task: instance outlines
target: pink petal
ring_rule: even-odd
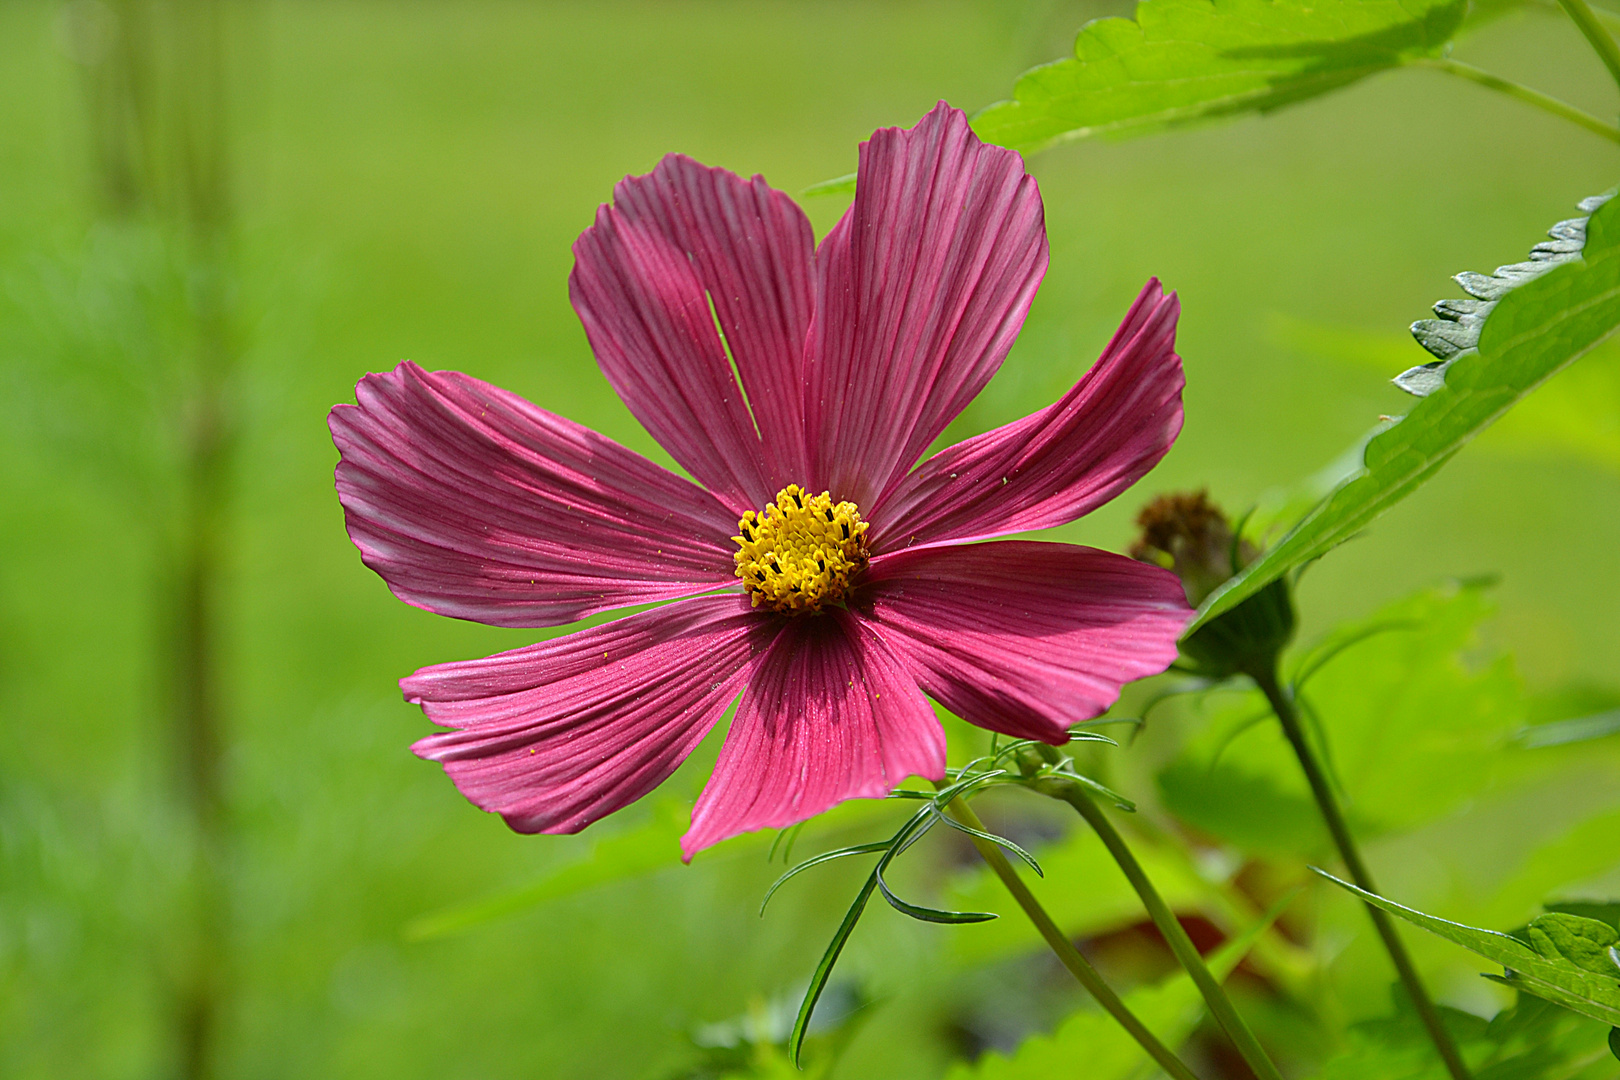
[[[459,730],[429,735],[411,748],[421,757],[440,762],[463,795],[482,809],[499,813],[516,832],[572,833],[646,794],[668,777],[707,733],[737,694],[751,660],[767,648],[779,624],[750,610],[745,598],[717,595],[688,600],[485,659],[424,668],[401,682],[407,700],[421,705],[430,720]]]
[[[329,416],[332,435],[342,456],[335,477],[349,532],[366,564],[382,576],[399,599],[441,614],[508,627],[562,624],[613,607],[674,598],[735,584],[732,554],[736,517],[713,496],[598,434],[476,379],[454,372],[428,372],[407,362],[390,373],[367,375],[356,388],[357,406],[339,405]]]
[[[873,558],[869,591],[860,614],[916,675],[924,692],[967,721],[994,731],[1059,744],[1067,741],[1066,728],[1103,713],[1117,698],[1123,684],[1164,670],[1177,657],[1176,639],[1192,616],[1179,580],[1170,572],[1111,553],[1073,545],[1020,541],[913,549]]]
[[[812,485],[867,507],[912,466],[933,440],[994,375],[1017,334],[1047,265],[1047,250],[1040,193],[1015,152],[979,143],[961,112],[941,103],[911,130],[880,129],[861,147],[856,200],[817,251],[817,310],[811,334],[807,420],[817,464]]]
[[[944,449],[900,482],[871,513],[873,549],[985,538],[1065,524],[1108,502],[1147,473],[1167,453],[1182,425],[1181,391],[1185,381],[1173,341],[1180,304],[1174,294],[1164,295],[1156,278],[1147,284],[1095,365],[1056,403],[1016,422]]]
[[[832,616],[790,620],[756,667],[708,783],[694,808],[691,828],[681,841],[685,857],[736,834],[803,821],[848,798],[884,796],[908,775],[918,774],[935,780],[944,778],[945,736],[939,721],[911,678],[869,630],[845,612]]]
[[[764,505],[783,485],[804,479],[807,462],[803,430],[803,352],[812,310],[813,232],[801,209],[758,176],[748,182],[722,169],[709,169],[681,155],[668,155],[650,175],[626,178],[575,245],[576,263],[569,291],[604,374],[630,409],[669,453],[738,515]],[[748,398],[738,388],[726,350],[728,343]]]

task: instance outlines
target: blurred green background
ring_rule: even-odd
[[[230,222],[225,228],[233,371],[221,390],[240,436],[224,480],[216,646],[223,806],[211,1061],[229,1077],[671,1077],[696,1060],[689,1032],[801,987],[858,879],[838,868],[788,887],[761,921],[755,908],[775,872],[757,845],[681,867],[671,839],[663,869],[565,895],[517,916],[425,942],[402,933],[413,918],[536,880],[651,813],[637,807],[574,838],[518,837],[462,800],[437,769],[406,752],[429,727],[394,684],[418,665],[509,648],[539,636],[445,620],[396,602],[345,539],[324,415],[365,374],[408,360],[478,375],[667,462],[605,386],[566,298],[571,243],[618,180],[677,150],[792,191],[853,169],[856,143],[878,125],[909,125],[941,97],[970,111],[1007,95],[1020,70],[1063,54],[1082,20],[1126,7],[1085,3],[259,2],[223,6]],[[195,918],[193,842],[165,671],[174,584],[168,553],[178,480],[173,367],[197,273],[164,206],[117,213],[97,149],[107,60],[122,9],[5,0],[0,6],[0,811],[0,1076],[117,1078],[180,1075]],[[950,432],[954,439],[1046,404],[1087,367],[1148,275],[1181,292],[1188,423],[1179,445],[1142,487],[1058,536],[1119,549],[1150,492],[1203,484],[1233,511],[1320,468],[1404,399],[1387,377],[1426,358],[1403,329],[1455,289],[1449,274],[1515,261],[1581,198],[1616,181],[1615,147],[1436,72],[1408,70],[1269,117],[1127,143],[1074,145],[1031,161],[1046,200],[1052,269],[1004,371]],[[1479,655],[1511,653],[1531,703],[1564,716],[1610,695],[1620,663],[1620,350],[1596,353],[1464,453],[1439,479],[1303,579],[1304,638],[1447,575],[1500,574]],[[878,1000],[838,1068],[843,1077],[933,1077],[980,1046],[964,1035],[1001,1007],[1018,1035],[1081,1003],[1064,985],[1025,1008],[1007,987],[1050,975],[1022,936],[976,954],[969,928],[918,926],[882,908],[860,930],[844,964]],[[1370,850],[1391,894],[1466,921],[1548,836],[1620,800],[1620,758],[1587,749]],[[1523,6],[1465,39],[1458,55],[1610,116],[1615,110],[1602,69],[1551,7]],[[1351,1019],[1383,1009],[1387,977],[1355,911],[1326,903],[1320,949],[1339,974],[1334,1007]],[[1153,815],[1154,774],[1196,726],[1185,716],[1154,728],[1111,767]],[[1413,938],[1442,999],[1488,1011],[1495,999],[1456,953]],[[911,878],[925,895],[965,856],[943,840]],[[714,738],[665,792],[690,800],[714,755]],[[805,203],[819,235],[848,203],[833,196]],[[1535,913],[1531,900],[1491,915],[1507,925]],[[1045,892],[1092,888],[1054,875]],[[1555,866],[1539,887],[1576,885]]]

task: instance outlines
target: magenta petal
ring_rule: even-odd
[[[440,762],[461,793],[480,808],[498,813],[518,832],[571,833],[647,794],[673,772],[725,711],[740,687],[751,659],[767,649],[777,624],[751,611],[746,600],[734,595],[688,600],[486,659],[426,667],[401,682],[407,700],[421,705],[430,720],[459,730],[430,735],[412,746],[419,757]]]
[[[871,587],[861,614],[917,676],[923,691],[965,720],[990,730],[1056,744],[1066,742],[1066,728],[1099,715],[1115,701],[1124,683],[1163,671],[1177,656],[1176,640],[1192,615],[1179,580],[1167,571],[1111,553],[1073,545],[1006,540],[978,545],[925,548],[879,556],[871,562]]]
[[[724,500],[735,513],[762,506],[789,482],[803,480],[807,466],[803,429],[803,352],[813,305],[813,232],[801,209],[758,177],[748,182],[722,169],[709,169],[681,155],[669,155],[647,176],[625,178],[575,245],[576,264],[569,291],[603,372],[633,413],[682,466]],[[730,345],[747,399],[735,379],[725,346]],[[762,444],[753,416],[766,436]]]
[[[335,407],[328,422],[342,457],[335,475],[348,529],[364,560],[402,600],[438,613],[507,627],[562,624],[613,607],[674,598],[735,584],[733,563],[735,516],[706,491],[585,428],[536,407],[517,396],[456,372],[427,372],[408,362],[389,373],[366,376],[356,388],[358,405]]]
[[[1096,364],[1056,403],[1018,421],[942,450],[899,483],[871,513],[874,550],[982,538],[1063,525],[1106,503],[1146,474],[1166,453],[1181,429],[1183,373],[1173,345],[1179,306],[1174,294],[1165,295],[1156,279],[1147,284]]]
[[[912,679],[877,638],[848,613],[789,621],[754,670],[712,775],[694,809],[691,827],[680,843],[685,857],[736,834],[805,820],[848,798],[884,796],[909,774],[944,779],[945,737],[937,718]]]
[[[1047,265],[1047,248],[1040,195],[1017,153],[980,143],[961,112],[941,103],[911,130],[881,129],[861,146],[857,192],[851,209],[822,243],[817,255],[817,311],[811,333],[807,419],[817,465],[812,485],[867,507],[913,465],[937,435],[987,383],[1015,339]]]

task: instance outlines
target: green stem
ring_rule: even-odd
[[[1617,86],[1620,87],[1620,49],[1615,40],[1602,25],[1586,0],[1558,0],[1561,5],[1607,67]]]
[[[1261,668],[1248,673],[1268,700],[1296,755],[1343,862],[1355,884],[1370,892],[1379,891],[1360,853],[1325,773],[1304,731],[1292,699],[1279,685],[1274,668]],[[1442,1025],[1438,1012],[1389,916],[1380,909],[1367,905],[1367,910],[1404,986],[1453,1080],[1470,1080],[1470,1073],[1450,1035]]]
[[[1207,966],[1178,919],[1152,883],[1117,829],[1087,792],[1076,783],[1054,777],[1041,779],[1034,787],[1042,793],[1069,803],[1097,833],[1135,890],[1178,961],[1187,972],[1204,998],[1212,1014],[1260,1080],[1282,1080],[1281,1075]],[[1055,764],[1063,759],[1055,748],[1043,745],[1036,748],[1048,762]]]
[[[998,845],[977,837],[970,837],[979,852],[1030,919],[1057,957],[1082,985],[1147,1052],[1166,1073],[1177,1080],[1198,1080],[1195,1074],[1136,1017],[1055,923],[1030,891]],[[981,832],[986,831],[983,823],[967,803],[958,798],[952,801],[946,811],[963,824]]]
[[[1414,65],[1438,70],[1476,83],[1552,114],[1616,143],[1620,143],[1620,128],[1565,102],[1539,91],[1492,74],[1470,64],[1447,58],[1425,58],[1413,61]]]

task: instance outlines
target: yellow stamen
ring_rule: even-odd
[[[868,527],[853,502],[833,502],[828,491],[812,496],[795,484],[784,488],[763,512],[747,511],[739,522],[738,552],[735,556],[736,576],[743,580],[755,607],[763,605],[786,615],[818,613],[825,606],[843,603],[867,562],[865,535]]]

